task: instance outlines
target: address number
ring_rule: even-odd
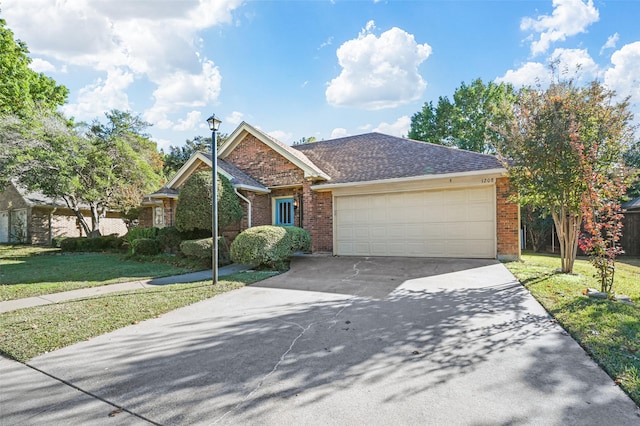
[[[484,178],[480,181],[483,183],[493,183],[495,182],[495,178]]]

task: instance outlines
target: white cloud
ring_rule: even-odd
[[[172,123],[168,119],[168,115],[184,107],[192,108],[203,107],[214,102],[219,96],[222,78],[218,69],[211,61],[205,61],[202,66],[201,73],[193,74],[183,71],[177,71],[164,77],[158,81],[159,86],[153,93],[155,104],[144,114],[146,119],[153,123],[157,122],[159,127],[164,128],[171,127]]]
[[[604,73],[604,84],[609,88],[616,91],[618,95],[622,98],[630,96],[636,113],[640,113],[640,80],[637,72],[640,67],[640,41],[638,41],[624,46],[620,49],[612,54],[611,59],[612,66]]]
[[[103,113],[113,109],[126,110],[130,109],[127,89],[134,79],[134,75],[122,69],[117,69],[108,70],[106,79],[99,79],[94,83],[83,88],[79,92],[76,103],[68,104],[61,108],[66,114],[72,116],[79,120],[89,120],[103,115]]]
[[[232,113],[225,118],[225,121],[233,125],[238,125],[243,121],[244,115],[243,113],[237,111],[233,111]]]
[[[550,62],[557,62],[557,67],[560,74],[568,78],[572,78],[578,81],[586,81],[593,80],[598,74],[599,70],[598,66],[593,59],[588,53],[586,49],[556,49],[550,57]]]
[[[40,73],[44,73],[55,72],[56,70],[55,66],[48,61],[40,58],[33,58],[29,66],[33,71]]]
[[[551,81],[551,76],[547,65],[537,62],[527,62],[519,68],[515,70],[508,70],[504,76],[495,79],[496,83],[509,83],[516,87],[516,88],[526,86],[535,86],[539,85],[544,87],[549,85]]]
[[[198,106],[216,99],[220,91],[220,74],[211,61],[200,54],[201,42],[197,32],[216,25],[233,22],[232,12],[243,4],[244,0],[168,0],[160,1],[62,0],[44,2],[40,0],[2,0],[2,16],[9,22],[17,38],[28,41],[30,51],[38,56],[58,60],[63,70],[68,65],[75,65],[99,73],[103,78],[96,83],[83,89],[71,109],[87,112],[90,106],[82,98],[109,79],[114,68],[138,78],[144,78],[158,87],[155,93],[156,104],[144,115],[157,126],[172,126],[166,115],[188,106]],[[96,103],[91,114],[102,114],[102,103]],[[199,91],[194,89],[196,84],[202,84]],[[208,81],[203,80],[209,77],[214,77]],[[188,89],[181,92],[176,89]]]
[[[332,36],[330,36],[325,42],[321,43],[317,50],[319,50],[325,47],[332,45],[334,37]]]
[[[350,135],[349,134],[345,128],[334,128],[331,134],[330,138],[333,139],[345,137]]]
[[[541,15],[536,18],[527,17],[522,19],[520,27],[523,31],[532,30],[540,34],[540,38],[532,42],[531,47],[531,51],[533,55],[544,53],[548,50],[551,44],[560,41],[564,41],[567,37],[586,32],[587,27],[599,20],[599,12],[595,7],[592,0],[553,0],[553,5],[554,9],[552,15]]]
[[[383,33],[378,38],[370,32],[376,27],[373,21],[369,21],[357,38],[346,42],[337,49],[337,56],[342,70],[339,76],[330,82],[326,90],[326,98],[328,103],[334,106],[358,107],[368,109],[379,109],[395,107],[421,98],[427,85],[418,71],[418,66],[430,56],[432,49],[428,44],[418,44],[413,35],[395,27]]]
[[[184,119],[180,119],[173,127],[174,130],[181,131],[194,130],[198,128],[205,127],[204,124],[205,122],[202,117],[202,113],[199,111],[190,111]]]
[[[154,138],[150,138],[156,143],[158,150],[162,149],[166,152],[168,151],[170,146],[175,144],[168,140],[164,139]]]
[[[617,32],[610,36],[609,36],[607,40],[600,50],[600,55],[602,55],[606,49],[615,49],[619,40],[619,35]]]
[[[377,132],[400,137],[404,137],[408,134],[411,124],[411,120],[409,116],[400,116],[395,122],[390,124],[385,122],[380,123],[377,127],[373,129],[373,132]]]
[[[292,133],[290,133],[280,130],[273,130],[275,131],[270,131],[266,133],[268,134],[279,141],[287,144],[291,144],[293,140],[292,141],[293,137]]]

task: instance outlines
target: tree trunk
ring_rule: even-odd
[[[552,215],[554,222],[560,245],[561,269],[562,273],[572,273],[575,260],[577,253],[579,228],[581,223],[581,216],[574,213],[570,213],[563,207],[558,210],[553,210]]]
[[[92,219],[92,228],[91,232],[88,236],[92,237],[96,237],[101,235],[100,230],[100,220],[102,215],[101,214],[97,205],[91,203],[90,208]]]
[[[63,197],[67,205],[74,213],[81,227],[85,234],[85,235],[90,236],[91,231],[85,217],[80,210],[74,198]]]

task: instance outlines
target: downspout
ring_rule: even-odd
[[[250,200],[241,194],[239,193],[237,188],[234,188],[234,191],[237,196],[241,199],[246,202],[248,207],[247,206],[248,217],[247,215],[248,223],[248,228],[252,228],[252,205]]]

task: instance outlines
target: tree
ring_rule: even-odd
[[[212,177],[210,172],[203,171],[194,174],[187,180],[181,189],[176,209],[175,217],[176,227],[180,232],[188,232],[196,230],[203,230],[212,231]],[[217,177],[218,203],[218,225],[221,230],[242,218],[242,207],[230,181],[224,176],[219,173]]]
[[[169,153],[165,154],[164,151],[161,151],[164,163],[163,173],[168,178],[174,175],[189,159],[194,153],[199,151],[209,153],[211,153],[211,137],[196,136],[191,140],[187,139],[184,146],[169,146]],[[229,135],[225,133],[221,133],[216,136],[216,139],[218,148],[228,139]]]
[[[495,129],[505,118],[505,108],[515,101],[516,93],[512,85],[502,83],[498,84],[491,82],[486,84],[480,79],[476,79],[469,86],[464,83],[454,92],[452,103],[447,97],[440,97],[436,108],[432,102],[425,103],[421,111],[412,116],[410,129],[408,137],[417,140],[457,147],[462,149],[484,153],[494,152],[493,144],[502,136]]]
[[[293,142],[293,145],[300,145],[313,143],[317,142],[316,136],[315,138],[314,136],[308,137],[304,137],[304,135],[301,139]]]
[[[24,42],[14,39],[13,33],[6,25],[6,21],[0,18],[0,115],[14,115],[22,118],[33,114],[35,105],[53,112],[59,106],[64,104],[68,95],[68,90],[65,86],[57,85],[55,81],[41,73],[37,73],[29,68],[31,60],[27,46]]]
[[[623,150],[633,136],[632,117],[628,101],[615,103],[615,93],[606,89],[598,82],[593,82],[585,87],[576,87],[572,81],[557,81],[546,90],[536,89],[524,89],[520,91],[511,116],[500,131],[503,137],[498,140],[497,148],[504,165],[508,169],[511,183],[517,194],[516,199],[522,204],[528,204],[551,214],[560,243],[561,261],[561,271],[567,273],[572,272],[577,251],[578,237],[583,216],[583,202],[593,180],[593,173],[610,176],[616,166],[620,164]]]
[[[161,161],[154,142],[150,141],[142,132],[147,124],[137,116],[127,112],[112,111],[106,114],[107,124],[102,124],[96,120],[90,125],[75,126],[58,113],[43,113],[30,125],[22,136],[25,147],[21,152],[14,171],[16,179],[30,191],[37,190],[54,199],[62,199],[75,214],[86,235],[98,235],[100,222],[108,210],[125,210],[136,207],[144,194],[149,193],[160,185]],[[82,212],[85,208],[91,211],[91,224],[88,223]]]

